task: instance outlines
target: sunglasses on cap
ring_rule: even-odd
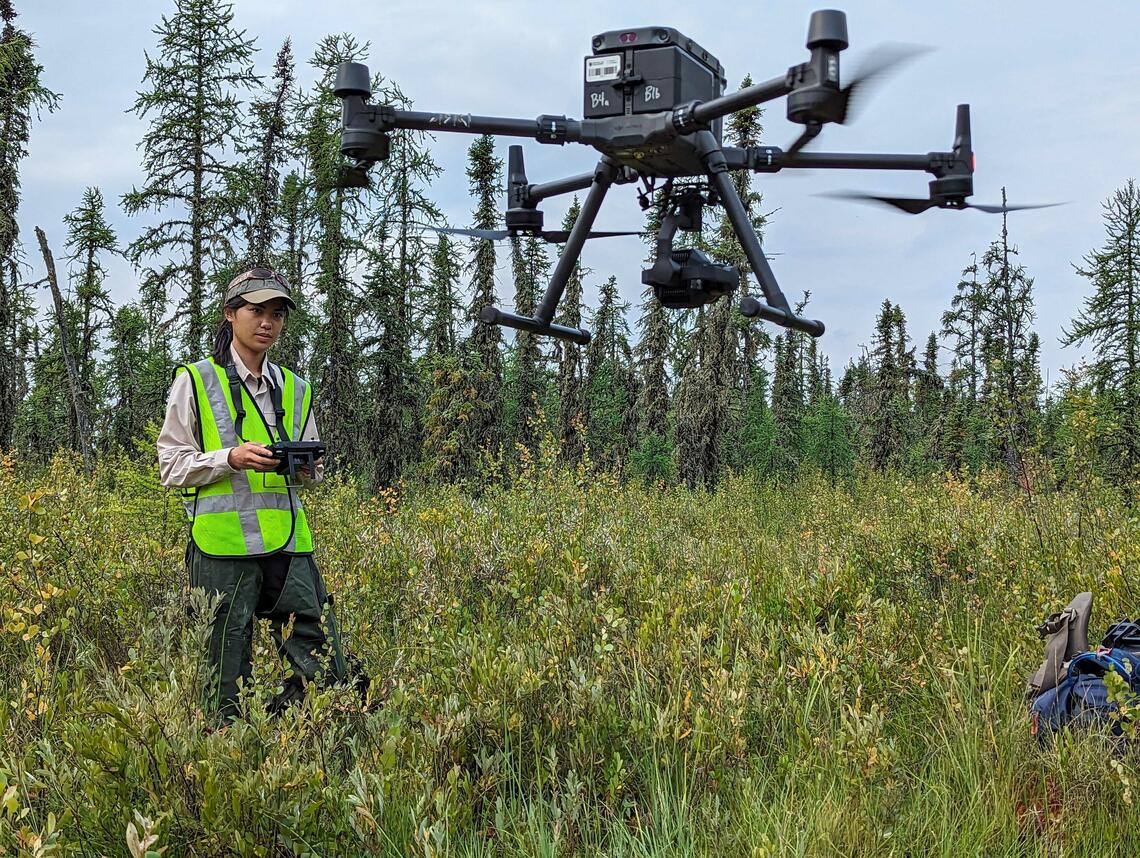
[[[286,280],[279,274],[267,268],[257,267],[235,277],[227,286],[226,303],[241,296],[251,303],[262,303],[276,297],[282,297],[292,308],[296,306],[291,296],[291,288]]]

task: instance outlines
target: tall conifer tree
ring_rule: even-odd
[[[1091,342],[1096,357],[1092,368],[1094,381],[1099,391],[1108,401],[1120,428],[1115,441],[1121,461],[1122,477],[1135,476],[1140,469],[1140,187],[1131,179],[1102,204],[1106,238],[1102,247],[1089,253],[1076,271],[1093,285],[1093,291],[1061,340],[1065,345]]]
[[[184,355],[194,359],[208,351],[209,328],[218,311],[209,288],[211,273],[233,255],[231,187],[236,169],[224,159],[237,140],[244,116],[237,92],[259,82],[252,69],[253,41],[234,26],[232,4],[217,0],[177,0],[174,15],[163,18],[154,31],[160,40],[157,56],[148,55],[143,90],[131,110],[151,122],[141,144],[146,183],[123,196],[123,207],[127,214],[155,213],[164,218],[127,246],[128,257],[144,271],[143,287],[156,305],[168,297],[172,287],[183,293],[178,305]]]
[[[0,409],[0,450],[8,450],[13,440],[15,406],[22,398],[27,385],[26,350],[30,333],[34,327],[32,304],[20,281],[17,262],[18,240],[17,213],[20,200],[19,165],[27,154],[32,124],[42,110],[55,110],[60,97],[41,84],[43,68],[35,59],[33,39],[15,25],[17,14],[11,0],[0,0],[0,158],[0,400],[10,405]]]
[[[539,441],[536,421],[536,408],[543,406],[547,386],[538,338],[526,331],[516,331],[505,378],[506,399],[504,411],[507,436],[512,456],[519,445],[533,453],[537,450]],[[549,265],[549,261],[542,240],[534,235],[525,239],[513,238],[511,242],[512,268],[515,287],[514,307],[517,313],[533,317],[540,292],[545,288]]]
[[[441,214],[424,190],[441,172],[427,148],[425,134],[404,129],[391,134],[389,158],[375,181],[379,184],[378,209],[370,227],[371,273],[366,281],[365,304],[369,328],[362,343],[366,352],[365,370],[369,378],[371,411],[365,433],[373,465],[373,482],[379,486],[393,483],[417,457],[421,447],[421,395],[412,359],[415,320],[411,311],[411,302],[424,292],[431,249],[424,236],[424,225],[438,221]],[[408,108],[412,106],[393,81],[386,81],[380,96],[382,103]]]
[[[312,251],[315,264],[314,293],[322,299],[323,319],[313,343],[315,382],[322,436],[329,441],[330,464],[346,463],[360,447],[364,408],[360,385],[360,350],[357,325],[361,308],[361,295],[351,279],[361,255],[360,233],[363,229],[368,192],[347,191],[337,185],[343,160],[340,150],[340,102],[332,92],[337,67],[344,61],[360,61],[367,57],[365,50],[351,35],[337,34],[321,39],[310,62],[320,75],[313,89],[302,100],[298,112],[302,130],[301,143],[306,166],[305,188],[309,198],[305,213],[312,236]]]
[[[585,390],[587,435],[593,461],[600,469],[621,470],[628,460],[636,435],[636,420],[634,412],[637,396],[637,389],[629,337],[630,333],[625,315],[629,305],[620,300],[616,277],[612,276],[600,287],[599,306],[591,321],[594,336],[586,352]]]
[[[558,388],[559,404],[557,431],[563,455],[569,463],[579,461],[583,453],[583,440],[582,435],[586,421],[585,412],[584,375],[579,346],[558,339],[554,344],[555,354],[558,370]],[[582,312],[583,278],[586,274],[579,260],[574,267],[568,280],[555,320],[559,324],[575,328],[582,327]],[[571,230],[580,213],[580,204],[576,196],[563,222],[563,229]]]
[[[109,293],[104,284],[106,273],[102,263],[105,256],[118,253],[117,238],[106,219],[103,197],[98,188],[87,188],[81,204],[64,218],[68,231],[66,246],[73,262],[71,274],[72,299],[79,316],[76,349],[76,359],[81,397],[88,415],[94,415],[102,404],[96,389],[96,361],[101,332],[110,326],[114,313]]]
[[[1007,214],[1003,214],[1001,235],[988,248],[982,259],[986,275],[985,285],[986,297],[983,330],[983,353],[985,365],[983,404],[987,419],[997,433],[997,453],[1011,472],[1019,474],[1039,414],[1040,376],[1038,363],[1039,341],[1032,329],[1035,313],[1033,301],[1033,282],[1022,265],[1015,262],[1019,250],[1009,242]],[[1004,187],[1002,192],[1003,206],[1006,200]]]
[[[495,286],[496,250],[491,241],[476,238],[473,242],[474,261],[472,283],[472,301],[467,315],[472,327],[465,344],[466,358],[473,371],[476,394],[481,406],[475,413],[479,422],[474,428],[476,439],[494,455],[501,450],[503,438],[502,359],[501,351],[502,335],[499,327],[478,322],[478,315],[484,306],[498,304]],[[494,154],[494,138],[490,135],[480,135],[468,149],[469,162],[467,172],[471,193],[475,199],[472,226],[478,229],[493,229],[498,225],[503,161]]]

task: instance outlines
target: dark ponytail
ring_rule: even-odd
[[[223,316],[222,320],[215,334],[211,354],[211,358],[220,366],[225,366],[232,362],[230,350],[233,339],[233,332],[232,323]],[[243,297],[236,297],[224,305],[224,309],[239,309],[248,303]]]

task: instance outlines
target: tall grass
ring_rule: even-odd
[[[1140,822],[1130,801],[1140,765],[1096,736],[1069,737],[1045,749],[1029,737],[1021,691],[1042,654],[1032,625],[1082,588],[1096,592],[1095,634],[1119,616],[1140,614],[1133,580],[1140,571],[1140,517],[1111,491],[1096,486],[1026,499],[996,479],[918,482],[871,474],[841,486],[809,479],[785,488],[734,476],[713,493],[619,484],[546,465],[531,466],[513,485],[472,495],[448,488],[409,488],[369,498],[343,482],[322,486],[309,501],[319,557],[350,644],[374,678],[375,700],[365,712],[348,689],[311,690],[303,705],[274,720],[263,713],[284,671],[261,633],[245,720],[216,732],[200,711],[208,598],[185,588],[183,527],[174,497],[158,489],[149,468],[108,460],[90,480],[62,456],[44,471],[9,460],[0,469],[0,854],[58,854],[333,855],[1122,855],[1140,852]]]

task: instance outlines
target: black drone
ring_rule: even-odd
[[[565,244],[533,318],[488,306],[481,310],[480,320],[586,345],[590,332],[553,323],[556,308],[587,238],[626,234],[590,232],[610,185],[642,182],[641,205],[648,208],[658,180],[663,180],[662,213],[654,264],[641,275],[664,307],[693,308],[733,292],[740,279],[735,267],[712,262],[700,249],[673,249],[676,231],[699,231],[704,206],[722,205],[762,290],[764,301],[743,297],[740,312],[819,337],[825,330],[822,322],[797,316],[781,291],[729,172],[738,169],[770,174],[785,168],[913,170],[932,173],[927,199],[907,199],[867,195],[848,195],[885,203],[914,215],[930,208],[1000,210],[1004,207],[971,205],[974,166],[968,105],[958,105],[952,151],[921,154],[843,154],[802,152],[826,123],[845,123],[856,91],[903,55],[899,54],[841,87],[839,53],[848,47],[846,16],[842,11],[824,10],[811,13],[806,44],[811,58],[776,78],[725,95],[725,70],[709,52],[672,28],[652,27],[602,33],[592,39],[593,54],[584,60],[584,120],[544,114],[533,120],[412,111],[367,103],[371,90],[368,66],[349,62],[339,66],[334,93],[343,100],[341,152],[355,163],[344,176],[346,186],[366,186],[369,166],[388,157],[390,131],[401,129],[526,137],[547,144],[582,143],[603,153],[594,171],[538,185],[527,182],[520,145],[509,147],[505,230],[441,230],[487,238],[533,235]],[[722,146],[722,119],[728,114],[786,96],[788,120],[803,125],[805,130],[787,150],[768,146],[741,147]],[[589,189],[570,232],[543,231],[543,213],[536,207],[544,198]]]

